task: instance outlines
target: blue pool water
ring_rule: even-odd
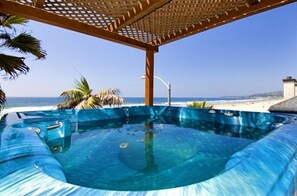
[[[143,191],[163,189],[183,186],[200,182],[211,178],[223,173],[226,164],[233,154],[242,149],[251,143],[267,134],[269,130],[260,130],[260,129],[215,123],[205,121],[173,119],[130,118],[125,121],[121,120],[99,121],[91,124],[81,125],[79,130],[71,135],[71,143],[70,147],[62,152],[55,153],[55,157],[61,164],[67,180],[70,183],[86,187],[110,190]],[[58,149],[55,145],[51,149]]]
[[[158,107],[127,107],[107,109],[85,110],[73,110],[26,112],[20,112],[8,114],[1,119],[0,134],[0,195],[6,195],[295,195],[297,185],[297,116],[293,114],[276,114],[218,110],[198,109],[175,107]]]

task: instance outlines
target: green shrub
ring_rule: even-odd
[[[212,109],[213,107],[213,105],[207,106],[206,104],[206,100],[205,100],[201,102],[195,101],[194,100],[192,104],[187,104],[187,107],[196,108],[201,108]]]

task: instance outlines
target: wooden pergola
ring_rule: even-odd
[[[154,53],[158,51],[159,46],[169,43],[194,34],[202,32],[215,27],[275,8],[291,3],[296,2],[296,0],[0,0],[0,12],[21,16],[33,20],[72,30],[100,38],[142,49],[146,51],[146,64],[145,71],[146,75],[145,86],[145,105],[153,105],[154,61]]]

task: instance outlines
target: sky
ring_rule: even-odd
[[[172,97],[206,97],[239,96],[278,91],[282,90],[282,80],[288,76],[297,77],[297,3],[294,3],[240,20],[161,46],[155,56],[155,75],[172,84]],[[74,80],[84,76],[95,93],[107,88],[120,88],[122,97],[144,97],[144,80],[140,78],[145,72],[145,51],[64,29],[41,23],[31,21],[23,28],[41,41],[42,48],[48,52],[45,60],[36,60],[31,55],[26,59],[26,63],[30,68],[30,72],[25,75],[21,75],[15,80],[1,80],[1,85],[7,97],[58,97],[64,90],[73,89],[74,85]],[[154,97],[167,97],[167,89],[160,81],[155,80],[155,85]]]

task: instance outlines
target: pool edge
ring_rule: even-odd
[[[39,169],[33,164],[28,165],[16,171],[5,176],[0,179],[0,192],[6,194],[11,194],[15,193],[22,194],[54,194],[69,195],[90,194],[101,195],[105,194],[114,195],[132,195],[136,194],[147,195],[191,195],[195,194],[214,195],[231,194],[262,195],[284,193],[287,195],[293,195],[295,191],[296,187],[297,158],[296,156],[297,142],[293,139],[297,137],[297,124],[284,125],[277,130],[266,137],[234,155],[229,161],[236,159],[236,163],[229,163],[231,166],[221,175],[203,182],[182,187],[153,191],[130,192],[126,191],[108,191],[81,187],[63,182],[47,176],[43,171]],[[286,160],[279,158],[280,155],[284,156]],[[250,176],[247,182],[246,175]],[[268,166],[274,164],[272,168]],[[0,162],[0,167],[3,165]],[[236,179],[233,178],[236,174]]]

